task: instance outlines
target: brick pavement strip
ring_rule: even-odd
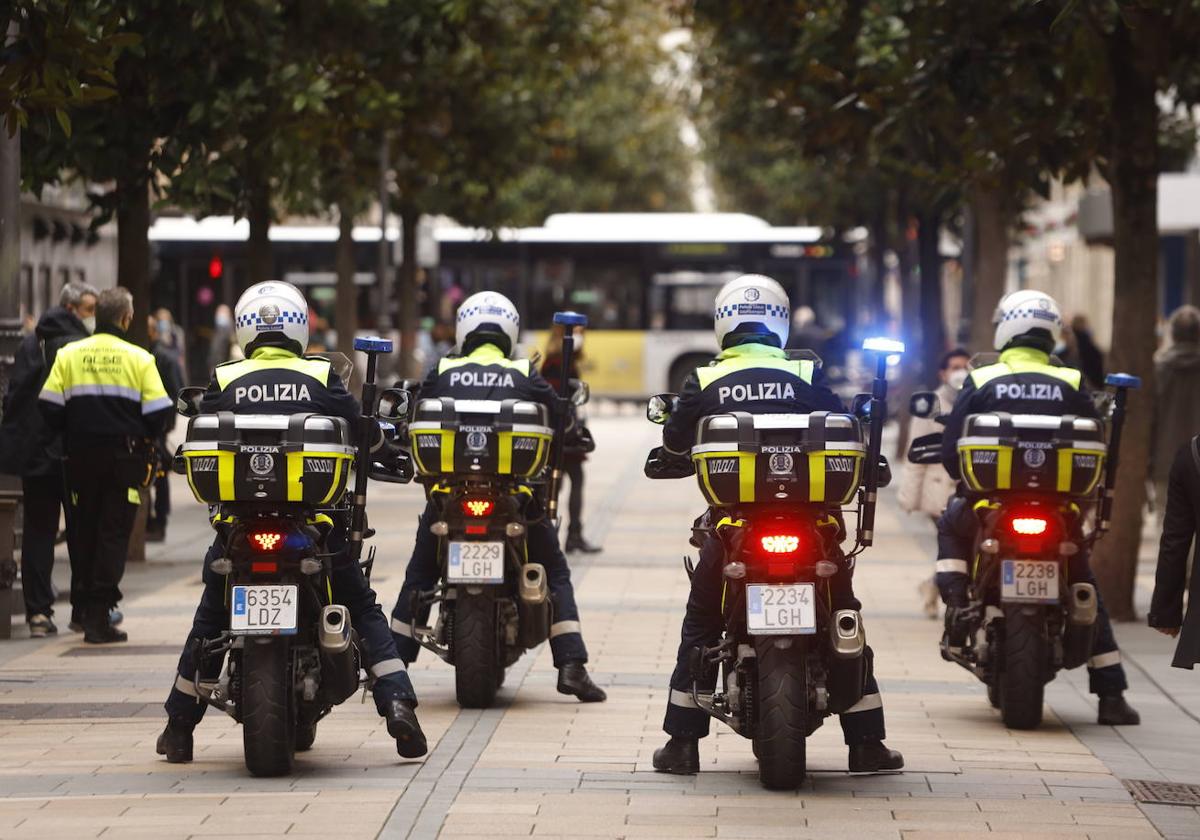
[[[454,703],[451,671],[425,657],[412,670],[432,751],[425,763],[399,763],[370,705],[350,701],[322,722],[315,749],[299,757],[296,776],[274,780],[251,779],[242,768],[240,732],[216,713],[197,732],[197,762],[170,766],[152,754],[162,698],[198,592],[196,547],[208,542],[208,527],[182,487],[169,541],[151,549],[151,564],[130,572],[126,625],[137,648],[93,653],[69,633],[43,642],[16,641],[0,646],[0,838],[324,836],[351,837],[551,837],[878,838],[938,840],[978,833],[997,838],[1135,838],[1157,836],[1147,813],[1171,836],[1198,836],[1197,809],[1134,805],[1110,769],[1115,764],[1149,773],[1157,762],[1185,764],[1168,732],[1135,744],[1123,733],[1093,725],[1094,707],[1073,676],[1052,686],[1046,724],[1036,732],[1007,732],[974,679],[937,656],[938,625],[919,616],[915,586],[930,570],[930,537],[923,522],[899,517],[889,489],[877,521],[877,547],[862,556],[856,581],[887,707],[890,744],[906,753],[907,773],[850,777],[836,721],[829,721],[809,740],[811,778],[794,794],[762,791],[748,742],[719,726],[702,744],[702,774],[693,778],[653,774],[649,756],[664,738],[659,728],[688,585],[681,566],[690,520],[702,507],[692,483],[654,484],[640,477],[640,464],[657,431],[634,416],[599,416],[592,423],[600,449],[588,464],[590,531],[606,548],[577,571],[578,594],[593,673],[611,694],[608,704],[585,707],[557,694],[548,649],[525,657],[509,676],[510,701],[486,712],[460,712]],[[375,585],[387,610],[401,580],[420,500],[416,488],[373,487],[377,521],[405,523],[404,530],[382,533]],[[1147,684],[1134,673],[1136,701]]]

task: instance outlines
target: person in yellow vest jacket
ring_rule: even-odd
[[[121,600],[120,583],[140,496],[138,488],[147,484],[152,472],[153,444],[170,419],[173,406],[162,384],[153,356],[124,337],[133,317],[133,299],[128,290],[118,287],[100,292],[96,307],[96,333],[60,349],[38,399],[40,408],[49,426],[63,434],[68,488],[68,541],[74,573],[80,577],[77,588],[81,600],[85,643],[125,642],[127,634],[110,624],[110,610]]]
[[[946,422],[942,446],[942,464],[953,479],[961,479],[957,448],[968,415],[998,411],[1019,414],[1096,417],[1100,416],[1083,383],[1081,371],[1052,363],[1050,355],[1062,336],[1063,322],[1057,301],[1037,290],[1022,290],[1004,297],[996,310],[994,348],[1000,352],[998,363],[973,370],[968,377]],[[964,610],[969,609],[967,594],[970,562],[978,521],[973,507],[978,498],[970,496],[960,481],[957,492],[938,521],[937,586],[946,605],[946,645],[960,648],[965,642]],[[1105,725],[1137,725],[1141,718],[1122,696],[1128,685],[1108,615],[1101,600],[1097,621],[1097,635],[1088,664],[1090,689],[1099,696],[1098,723]],[[1070,581],[1095,583],[1085,549],[1070,558]]]

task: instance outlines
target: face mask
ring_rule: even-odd
[[[156,323],[156,327],[160,337],[165,341],[171,334],[171,326],[169,321],[160,319]]]
[[[948,373],[947,382],[954,390],[960,390],[963,386],[968,376],[968,369],[957,369]]]
[[[80,319],[84,327],[89,334],[94,333],[96,325],[96,320],[95,316],[91,316]]]
[[[231,319],[229,316],[223,315],[217,315],[215,319],[215,323],[217,327],[227,327],[231,326]]]

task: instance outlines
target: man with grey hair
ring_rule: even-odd
[[[142,486],[152,478],[154,444],[174,408],[163,387],[153,356],[124,338],[133,318],[133,300],[128,290],[118,287],[101,292],[96,307],[96,334],[61,349],[39,394],[39,405],[49,425],[63,433],[67,459],[67,485],[70,492],[69,545],[83,608],[84,642],[95,644],[126,641],[127,636],[110,622],[110,612],[122,598],[119,587]]]
[[[21,476],[23,495],[23,530],[21,560],[22,591],[24,597],[27,623],[32,637],[43,637],[58,632],[53,620],[54,590],[52,584],[54,553],[64,495],[61,437],[46,425],[37,407],[38,395],[60,349],[69,343],[85,338],[94,331],[97,290],[89,285],[72,283],[63,286],[58,304],[42,314],[34,331],[24,338],[16,354],[12,377],[3,404],[3,418],[0,422],[0,472]]]
[[[1166,491],[1169,473],[1177,451],[1196,433],[1197,419],[1200,415],[1200,308],[1185,304],[1174,311],[1168,321],[1169,345],[1156,356],[1156,373],[1155,423],[1151,464],[1156,490],[1156,505],[1160,522],[1166,505]]]

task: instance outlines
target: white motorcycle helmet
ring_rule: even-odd
[[[277,346],[301,356],[309,344],[308,305],[303,294],[294,285],[277,281],[269,281],[253,285],[242,294],[235,307],[234,316],[237,342],[248,359],[256,349],[265,346]]]
[[[994,349],[1003,350],[1015,341],[1022,345],[1035,347],[1050,352],[1061,341],[1064,327],[1061,311],[1056,301],[1046,293],[1035,290],[1021,290],[1008,295],[1001,300],[993,316],[993,322],[995,326]]]
[[[749,274],[741,276],[726,284],[716,295],[714,316],[716,337],[719,345],[724,348],[729,340],[746,335],[760,335],[768,338],[768,342],[782,347],[786,344],[789,334],[791,311],[788,297],[782,286],[774,280],[763,275]]]
[[[510,354],[517,343],[520,326],[520,317],[515,305],[505,296],[497,292],[485,291],[470,296],[458,308],[456,320],[456,343],[460,352],[469,352],[467,345],[468,339],[474,338],[476,342],[491,341]]]

